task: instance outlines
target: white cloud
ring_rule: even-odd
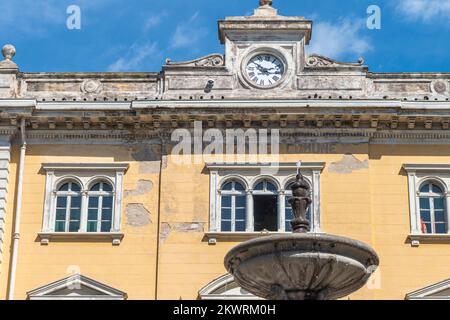
[[[365,20],[354,20],[344,19],[335,24],[327,22],[321,22],[315,25],[311,44],[307,50],[309,54],[320,54],[334,59],[351,58],[358,58],[372,49],[371,45],[369,40],[360,33],[365,27]]]
[[[6,1],[2,0],[0,3],[0,11],[1,15],[0,22],[0,29],[6,30],[11,33],[19,33],[30,34],[34,36],[44,35],[49,32],[50,28],[57,26],[65,28],[68,15],[66,9],[71,3],[67,1],[55,0],[26,0]],[[82,14],[84,10],[100,10],[120,0],[78,0],[75,4],[80,6]]]
[[[447,18],[448,15],[450,15],[450,0],[398,0],[397,9],[404,15],[409,19],[414,20],[430,21],[431,19],[440,18]]]
[[[0,1],[0,8],[1,15],[0,24],[0,28],[9,30],[10,31],[17,31],[26,33],[31,32],[35,34],[42,33],[46,25],[59,24],[57,23],[64,25],[67,16],[66,13],[66,7],[60,5],[54,0],[45,1],[23,0],[19,2],[9,1]]]
[[[146,19],[144,26],[144,31],[147,31],[159,25],[166,19],[168,15],[167,12],[161,12],[161,13],[153,15],[148,16]]]
[[[150,43],[140,44],[134,43],[128,50],[126,54],[118,59],[108,67],[108,71],[113,72],[117,72],[134,71],[146,69],[144,64],[148,61],[153,61],[156,57],[161,59],[161,53],[158,47],[157,43]]]
[[[170,49],[178,49],[182,48],[189,47],[195,44],[200,40],[205,37],[208,32],[206,28],[199,26],[198,22],[199,12],[195,12],[187,21],[180,22],[176,28],[176,29],[174,34],[171,39]]]

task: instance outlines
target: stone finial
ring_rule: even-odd
[[[271,0],[260,0],[259,2],[260,6],[254,10],[254,16],[262,17],[265,16],[276,16],[278,15],[278,11],[272,6],[273,1]]]
[[[274,1],[271,0],[260,0],[260,2],[259,0],[260,6],[264,6],[269,5],[267,6],[272,6],[272,2]]]
[[[294,218],[291,222],[292,227],[294,233],[306,233],[310,231],[310,223],[306,216],[308,209],[312,202],[310,195],[310,186],[306,181],[301,173],[299,172],[296,178],[295,183],[291,187],[293,195],[288,201],[292,208],[294,216]]]
[[[9,44],[6,44],[2,49],[2,55],[4,56],[5,60],[13,60],[11,59],[15,56],[16,50],[16,49],[13,45]]]
[[[1,73],[8,72],[17,72],[19,68],[18,67],[11,59],[15,56],[16,50],[14,46],[10,44],[6,44],[2,49],[2,54],[4,58],[4,60],[0,61],[0,71]]]

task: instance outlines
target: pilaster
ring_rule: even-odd
[[[0,137],[0,265],[2,264],[4,247],[3,245],[5,232],[6,206],[7,204],[7,197],[9,178],[9,166],[11,154],[11,147],[10,143],[9,138]]]

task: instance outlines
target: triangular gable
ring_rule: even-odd
[[[27,295],[29,300],[124,300],[127,298],[127,294],[119,290],[113,288],[89,278],[78,274],[76,274],[28,292]]]
[[[243,289],[235,282],[234,277],[230,274],[225,274],[211,282],[199,291],[199,296],[201,300],[260,300],[262,299],[255,296]]]
[[[450,279],[448,279],[443,281],[413,292],[406,295],[406,300],[450,300]]]

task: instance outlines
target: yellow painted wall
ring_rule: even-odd
[[[20,242],[16,289],[16,299],[26,298],[26,292],[67,276],[67,266],[78,265],[82,274],[128,293],[130,299],[155,299],[155,291],[158,214],[158,184],[161,177],[160,229],[162,233],[158,269],[159,275],[157,299],[196,299],[199,289],[224,273],[223,259],[228,250],[237,244],[230,242],[219,242],[215,245],[208,245],[203,232],[208,230],[209,214],[209,175],[203,164],[187,166],[176,165],[169,158],[161,176],[157,173],[142,173],[142,163],[135,161],[128,148],[119,146],[32,146],[27,151],[22,218],[22,236]],[[280,161],[285,162],[325,162],[326,166],[321,176],[321,212],[322,228],[324,232],[350,237],[365,242],[373,247],[380,256],[381,264],[376,280],[382,285],[378,288],[365,288],[351,295],[349,299],[403,299],[407,293],[443,280],[450,278],[450,245],[440,244],[422,244],[415,249],[406,241],[410,230],[407,176],[401,170],[404,163],[450,163],[450,147],[445,146],[389,145],[375,145],[361,144],[337,146],[332,152],[324,154],[289,154],[283,147]],[[47,246],[42,246],[37,240],[37,233],[41,230],[45,183],[45,175],[39,171],[43,162],[130,162],[130,168],[125,177],[124,191],[135,189],[138,179],[150,179],[153,183],[153,189],[147,194],[133,198],[126,198],[123,203],[122,226],[125,236],[122,245],[115,247],[108,243],[76,243],[52,242]],[[5,259],[1,268],[0,297],[5,298],[9,259],[9,247],[11,239],[15,179],[18,148],[14,148],[10,170],[11,174],[7,212],[7,232],[5,242]],[[151,213],[152,224],[138,228],[127,225],[125,210],[128,203],[143,203]],[[331,172],[330,166],[341,161],[345,154],[352,154],[361,162],[367,161],[368,168],[355,170],[351,173]],[[186,224],[197,223],[204,228],[186,231]]]
[[[21,232],[16,283],[15,299],[26,299],[26,292],[71,275],[72,270],[79,270],[81,274],[128,293],[129,299],[153,299],[155,295],[158,194],[158,174],[143,174],[139,172],[140,165],[133,160],[128,149],[124,147],[92,146],[42,146],[32,145],[28,147],[25,164]],[[153,189],[147,194],[141,196],[125,198],[122,208],[122,228],[125,236],[120,246],[113,246],[111,242],[88,243],[52,242],[47,246],[42,246],[36,236],[41,231],[45,191],[45,173],[41,172],[42,163],[79,163],[83,162],[100,163],[110,163],[116,161],[131,163],[124,180],[124,190],[134,190],[139,179],[147,179],[153,181]],[[13,208],[13,196],[11,192],[14,188],[15,170],[19,151],[15,148],[11,169],[11,183],[9,188],[7,226],[5,249],[6,260],[2,266],[1,281],[1,297],[5,299],[9,259],[9,248],[11,240]],[[125,209],[128,203],[142,203],[151,213],[152,224],[141,227],[133,227],[127,224]]]

